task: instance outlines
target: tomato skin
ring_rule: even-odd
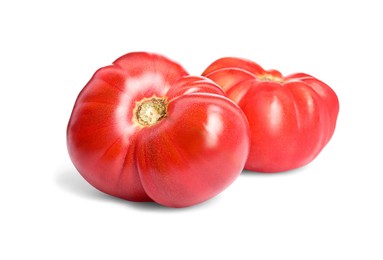
[[[249,156],[244,169],[268,173],[285,171],[297,168],[308,164],[317,156],[330,140],[335,130],[337,117],[339,110],[339,102],[337,96],[333,90],[323,82],[307,74],[297,73],[285,77],[277,70],[266,71],[254,62],[246,59],[227,57],[214,62],[201,74],[214,81],[224,89],[228,97],[238,104],[245,114],[249,122],[251,142]]]
[[[72,161],[79,172],[91,185],[107,194],[131,201],[153,201],[169,207],[186,207],[202,202],[220,193],[234,181],[243,169],[249,150],[249,131],[247,121],[241,109],[233,102],[225,97],[222,89],[210,80],[200,76],[191,76],[178,64],[160,55],[141,52],[127,54],[119,58],[111,65],[98,70],[80,93],[73,109],[67,130],[67,148]],[[135,119],[135,107],[142,101],[155,97],[162,98],[167,102],[167,115],[152,126],[140,126]]]
[[[243,168],[245,160],[239,160],[237,156],[247,152],[249,148],[248,136],[244,135],[243,129],[247,129],[247,122],[236,119],[242,112],[219,96],[203,94],[182,95],[169,104],[169,117],[160,122],[158,127],[144,129],[141,134],[147,138],[139,138],[139,146],[143,148],[137,154],[140,159],[138,165],[143,185],[148,194],[156,201],[164,205],[176,207],[196,204],[216,195],[222,188],[226,188],[238,175],[239,169]],[[216,177],[219,175],[226,176],[223,178]],[[179,198],[182,198],[182,204],[180,204]]]

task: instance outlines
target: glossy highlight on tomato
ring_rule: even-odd
[[[284,76],[277,70],[265,70],[259,65],[251,60],[233,57],[227,57],[216,60],[201,74],[211,79],[223,88],[227,96],[241,107],[249,122],[251,142],[249,156],[244,169],[268,173],[286,171],[306,165],[318,155],[330,140],[335,130],[339,107],[339,102],[336,94],[328,85],[316,78],[307,74],[301,73]]]
[[[200,76],[191,76],[178,64],[161,55],[143,52],[133,52],[118,58],[112,65],[101,68],[93,76],[78,96],[67,127],[67,145],[70,157],[80,174],[94,187],[110,195],[132,201],[153,201],[169,207],[186,207],[202,202],[220,193],[234,181],[243,169],[249,150],[249,131],[246,118],[240,108],[233,102],[224,96],[222,89],[210,80]]]

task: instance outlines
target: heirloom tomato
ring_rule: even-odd
[[[233,102],[225,97],[222,89],[210,80],[200,76],[191,76],[178,64],[160,55],[142,52],[133,52],[118,58],[112,65],[101,68],[96,72],[78,96],[71,115],[67,129],[67,145],[70,157],[80,174],[94,187],[110,195],[133,201],[153,201],[169,207],[186,207],[205,201],[222,191],[237,178],[244,166],[249,151],[249,131],[246,118],[240,108]]]
[[[201,74],[211,79],[223,88],[227,96],[241,107],[249,122],[251,142],[249,156],[244,169],[262,172],[278,172],[293,169],[307,164],[315,158],[329,141],[335,129],[339,106],[337,95],[328,85],[312,76],[302,73],[293,74],[285,77],[278,70],[265,70],[255,62],[245,59],[229,57],[216,60]]]

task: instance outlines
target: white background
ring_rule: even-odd
[[[0,6],[0,134],[0,201],[0,259],[223,259],[364,259],[383,259],[383,180],[382,123],[383,15],[380,1],[220,1],[1,1]],[[305,72],[320,78],[335,90],[340,100],[340,112],[335,135],[319,156],[309,166],[285,173],[269,175],[244,172],[235,183],[217,197],[197,206],[181,209],[166,208],[153,203],[132,203],[104,195],[85,182],[72,165],[66,150],[66,127],[76,96],[97,69],[109,64],[118,57],[130,51],[145,51],[161,53],[180,63],[192,74],[199,74],[215,59],[225,56],[238,56],[254,60],[267,69],[279,69],[282,73]]]

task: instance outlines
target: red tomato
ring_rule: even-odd
[[[72,161],[80,173],[91,185],[110,195],[133,201],[154,201],[165,206],[176,207],[186,207],[205,201],[222,191],[237,178],[244,166],[249,151],[249,133],[247,121],[241,109],[233,102],[225,97],[221,88],[208,79],[198,76],[189,76],[181,66],[160,55],[139,52],[127,54],[117,59],[112,65],[101,68],[97,71],[78,96],[67,129],[67,146]]]
[[[293,169],[307,164],[315,158],[329,141],[335,129],[339,106],[338,98],[333,90],[323,82],[307,74],[299,73],[284,77],[279,71],[273,70],[266,71],[257,64],[249,60],[237,58],[222,58],[214,62],[204,71],[203,75],[213,80],[224,89],[228,97],[238,104],[242,109],[247,117],[250,127],[251,144],[249,156],[244,169],[262,172],[278,172]]]

